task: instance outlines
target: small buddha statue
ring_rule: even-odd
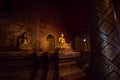
[[[18,43],[19,47],[18,45],[19,49],[32,49],[32,45],[31,44],[27,33],[25,32],[24,32],[19,39],[19,45]]]

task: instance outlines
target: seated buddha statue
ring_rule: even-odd
[[[71,43],[67,43],[64,37],[64,36],[63,32],[59,38],[59,55],[61,56],[74,55],[76,54],[73,49],[71,45]]]
[[[72,46],[70,44],[66,43],[66,41],[64,37],[64,36],[63,32],[59,38],[59,47],[62,48],[70,48]]]
[[[19,39],[19,45],[18,43],[19,47],[18,45],[19,49],[32,49],[32,45],[31,44],[27,33],[25,32],[24,32]]]

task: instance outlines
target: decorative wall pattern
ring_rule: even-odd
[[[93,2],[91,2],[92,6],[91,15],[91,39],[92,45],[91,43],[92,55],[92,68],[95,73],[97,79],[102,80],[119,80],[120,78],[120,49],[119,40],[120,32],[119,34],[117,23],[115,19],[115,13],[112,2],[109,0],[93,0]]]
[[[24,20],[22,21],[18,19],[23,19],[21,18],[23,17],[19,18],[20,17],[14,18],[17,17],[12,15],[5,17],[1,17],[3,16],[5,16],[1,14],[0,19],[0,29],[1,27],[0,32],[0,46],[1,50],[11,50],[15,49],[17,42],[18,37],[20,37],[20,35],[24,32],[28,32],[30,36],[30,37],[34,36],[29,32],[33,32],[32,28],[33,27],[29,24],[24,23]],[[33,40],[31,39],[31,43]]]

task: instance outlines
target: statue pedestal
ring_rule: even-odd
[[[71,48],[60,48],[59,51],[59,77],[60,79],[69,80],[78,80],[82,77],[85,76],[85,72],[81,69],[79,68],[77,64],[78,64],[76,60],[79,58],[80,54],[80,52],[76,52]]]
[[[77,66],[77,64],[76,60],[79,56],[80,53],[78,52],[68,52],[70,51],[66,52],[66,51],[63,53],[59,53],[59,76],[61,79],[68,80],[78,80],[82,77],[85,76],[85,72]]]
[[[19,50],[32,50],[32,45],[20,45],[19,48]]]
[[[59,51],[59,56],[60,58],[69,57],[76,57],[80,55],[80,52],[76,52],[72,50],[74,49],[68,48],[60,48]]]

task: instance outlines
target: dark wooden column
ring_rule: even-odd
[[[90,30],[91,34],[91,45],[92,57],[91,66],[92,70],[94,73],[95,80],[120,80],[120,36],[119,29],[117,23],[117,21],[115,15],[116,15],[115,12],[112,2],[109,0],[91,0],[90,4],[91,8],[90,22],[91,24]]]

